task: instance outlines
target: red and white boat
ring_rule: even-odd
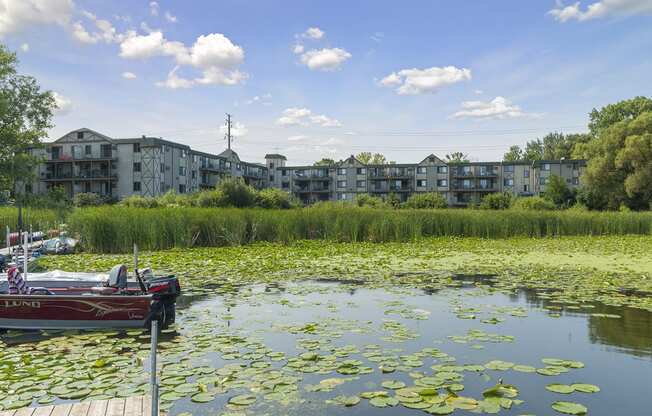
[[[0,281],[0,329],[85,329],[143,327],[148,326],[152,319],[158,319],[163,327],[175,321],[176,299],[180,293],[180,286],[176,277],[172,276],[143,278],[136,272],[136,280],[128,281],[126,266],[115,266],[109,274],[71,273],[58,271],[46,273],[30,273],[27,283],[29,287],[29,294],[10,294],[8,280]]]

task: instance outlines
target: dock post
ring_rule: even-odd
[[[152,319],[151,324],[151,343],[150,364],[151,368],[150,372],[151,382],[151,416],[158,416],[158,396],[157,365],[157,354],[158,332],[158,322],[156,319]]]
[[[28,233],[24,233],[23,259],[23,277],[25,281],[27,281],[28,263],[29,253],[28,238]]]

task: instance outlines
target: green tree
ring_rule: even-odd
[[[322,158],[321,160],[317,161],[312,165],[316,166],[330,166],[335,164],[335,160],[330,158]]]
[[[29,150],[40,146],[42,138],[47,137],[47,130],[52,127],[51,119],[56,105],[52,93],[48,91],[42,91],[34,77],[18,74],[16,69],[17,61],[16,55],[8,51],[4,46],[0,44],[0,190],[8,190],[13,193],[17,179],[28,179],[33,177],[36,165],[40,160],[30,154]]]
[[[564,207],[571,206],[574,202],[574,197],[573,193],[568,186],[564,178],[557,175],[551,175],[548,179],[545,190],[544,197],[554,203],[558,207]]]
[[[511,146],[508,152],[504,154],[503,159],[503,161],[517,161],[522,160],[524,159],[524,155],[523,150],[517,145],[513,145],[515,146]]]
[[[448,154],[445,156],[448,163],[469,163],[469,157],[468,155],[461,152],[454,152],[450,154]]]
[[[510,208],[512,201],[512,197],[509,193],[505,192],[506,193],[491,193],[484,196],[481,201],[479,208],[483,209],[500,210],[506,209]]]
[[[368,164],[371,162],[372,158],[372,153],[370,152],[361,152],[355,156],[357,160],[364,164]]]
[[[632,209],[648,209],[652,200],[652,110],[640,114],[634,119],[626,118],[606,127],[598,128],[598,135],[583,147],[583,156],[588,159],[586,172],[583,176],[584,185],[580,195],[580,201],[592,209],[610,209],[615,210],[624,205]]]
[[[447,201],[440,193],[432,192],[430,193],[416,193],[410,196],[404,204],[404,208],[421,209],[441,209],[449,207]]]
[[[614,104],[610,104],[598,110],[594,108],[589,115],[590,119],[589,124],[589,129],[592,135],[596,137],[600,135],[603,131],[618,122],[628,120],[633,120],[643,113],[652,111],[652,99],[643,96],[639,96],[628,100],[624,100]]]
[[[382,165],[387,163],[386,158],[383,154],[378,153],[374,153],[372,157],[370,163],[371,164],[373,164]]]

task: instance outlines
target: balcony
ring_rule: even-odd
[[[48,181],[98,181],[117,180],[117,173],[105,171],[93,171],[91,172],[81,172],[74,174],[70,172],[56,173],[47,173],[41,177],[41,180]]]
[[[498,177],[498,170],[489,170],[491,169],[485,170],[480,169],[474,170],[476,169],[466,170],[458,169],[456,170],[452,170],[453,177]]]
[[[51,154],[45,162],[58,163],[82,162],[103,161],[116,161],[119,159],[111,152],[102,152],[98,154],[80,155],[73,155],[65,154],[53,155]]]
[[[371,179],[408,179],[414,176],[414,170],[390,170],[388,171],[377,171],[379,172],[370,171],[370,175],[369,175]]]

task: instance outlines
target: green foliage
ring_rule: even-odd
[[[598,110],[594,108],[590,114],[589,129],[593,136],[599,136],[606,129],[615,124],[620,122],[634,119],[646,112],[652,112],[652,99],[643,96],[639,96],[628,100],[624,100],[617,103],[608,105]]]
[[[121,200],[119,204],[126,207],[139,208],[156,208],[161,206],[159,199],[151,197],[145,197],[138,195],[133,195],[128,197]]]
[[[202,191],[194,195],[194,206],[206,208],[211,207],[215,208],[218,207],[223,207],[227,206],[227,204],[224,195],[221,191],[215,189],[215,190]]]
[[[364,164],[375,164],[382,165],[387,163],[386,157],[383,154],[379,153],[372,154],[371,152],[361,152],[355,156],[357,160]]]
[[[385,202],[381,198],[369,195],[370,194],[361,194],[356,196],[355,200],[355,204],[360,207],[370,207],[375,208],[386,207]]]
[[[623,204],[632,209],[638,210],[649,209],[652,199],[652,111],[644,112],[632,119],[627,118],[608,127],[604,127],[604,121],[601,122],[598,136],[585,146],[584,154],[588,159],[587,168],[583,178],[584,188],[580,194],[582,202],[594,209],[606,209],[617,210]]]
[[[24,222],[27,226],[32,225],[33,229],[45,231],[55,227],[59,223],[64,221],[64,216],[68,212],[49,209],[45,209],[28,207],[23,209],[23,216]],[[5,230],[8,225],[11,230],[15,230],[17,226],[18,210],[17,206],[8,206],[4,207],[0,207],[0,229]],[[0,239],[4,247],[4,230],[3,235]]]
[[[39,147],[43,137],[47,137],[47,131],[52,127],[51,120],[56,105],[51,92],[41,90],[36,80],[32,77],[18,74],[16,70],[17,62],[16,55],[7,51],[5,47],[0,44],[0,144],[0,190],[7,190],[14,191],[16,179],[29,179],[34,176],[35,166],[40,161],[29,153],[29,149]]]
[[[540,197],[536,196],[528,197],[516,198],[513,202],[511,208],[515,210],[527,210],[540,211],[553,210],[557,207],[550,201]]]
[[[514,145],[512,146],[511,146],[508,152],[504,154],[503,159],[503,161],[517,161],[524,160],[524,153],[522,149],[518,145]]]
[[[86,249],[95,252],[129,252],[134,242],[144,250],[155,250],[176,247],[241,245],[259,241],[289,243],[301,240],[322,240],[346,242],[402,242],[437,236],[499,238],[519,236],[536,237],[573,235],[650,234],[652,225],[652,213],[639,213],[560,211],[535,211],[537,204],[553,209],[554,205],[544,199],[534,197],[518,199],[515,203],[521,210],[494,211],[454,209],[423,210],[405,209],[373,209],[333,203],[321,204],[306,209],[276,210],[221,208],[162,208],[144,209],[121,206],[113,206],[75,209],[66,220],[71,230],[84,236]]]
[[[393,193],[389,193],[385,199],[385,203],[386,203],[388,207],[395,208],[395,209],[400,208],[401,204],[401,202],[400,198],[397,194]]]
[[[331,166],[335,164],[336,163],[334,159],[328,158],[322,158],[321,160],[317,161],[312,165],[317,166]]]
[[[565,134],[557,132],[552,132],[540,139],[535,139],[527,142],[524,150],[517,146],[512,146],[509,151],[505,154],[503,160],[507,161],[530,160],[528,161],[549,160],[572,159],[577,156],[578,149],[590,140],[592,136],[585,134]]]
[[[445,155],[446,161],[453,164],[458,163],[469,163],[469,155],[461,152],[453,152],[453,153]]]
[[[256,199],[256,190],[252,187],[244,183],[243,179],[237,178],[226,178],[221,180],[217,187],[217,190],[222,193],[226,204],[226,206],[238,207],[238,208],[254,206]]]
[[[98,206],[107,203],[107,200],[98,194],[96,193],[79,193],[74,196],[73,201],[73,205],[77,207]]]
[[[357,160],[364,164],[368,164],[371,162],[372,158],[372,153],[370,152],[360,152],[362,153],[358,153],[355,157]]]
[[[573,194],[563,177],[556,175],[551,175],[548,179],[544,197],[554,203],[558,207],[567,207],[573,205],[575,199]]]
[[[285,209],[294,208],[300,205],[300,203],[288,193],[276,188],[269,188],[256,192],[255,205],[262,208],[273,209]]]
[[[511,194],[507,193],[492,193],[484,196],[479,206],[480,209],[501,210],[510,208],[512,202],[512,198]]]
[[[418,209],[443,209],[448,207],[448,202],[441,194],[434,192],[431,193],[416,193],[410,196],[407,200],[403,205],[405,208]]]

